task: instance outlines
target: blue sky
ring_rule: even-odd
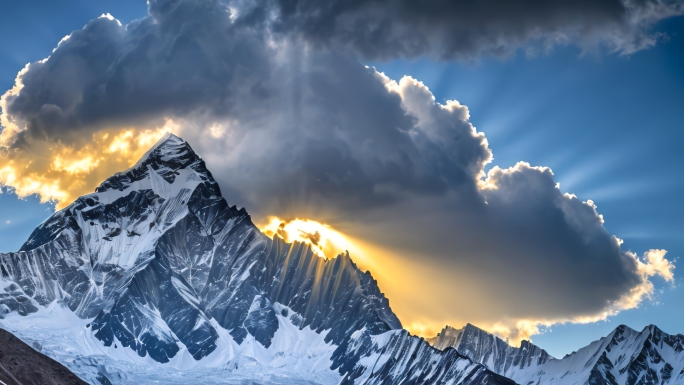
[[[684,157],[680,148],[684,137],[684,19],[677,17],[660,22],[655,28],[669,36],[654,47],[625,56],[603,52],[584,54],[576,46],[556,47],[549,53],[528,57],[521,53],[505,59],[482,58],[469,63],[447,62],[426,59],[367,62],[394,79],[409,75],[423,82],[440,102],[455,99],[468,106],[473,124],[486,135],[494,155],[493,165],[508,167],[519,161],[552,168],[562,190],[595,202],[609,232],[624,239],[626,248],[639,254],[651,248],[667,249],[670,260],[684,255],[684,204],[682,200]],[[27,63],[46,57],[62,37],[103,13],[110,13],[124,23],[146,15],[146,5],[140,1],[98,1],[53,2],[29,1],[5,6],[0,18],[0,88],[4,91],[12,87],[17,72]],[[559,325],[534,338],[534,342],[556,356],[561,356],[605,335],[621,323],[637,329],[653,323],[669,333],[684,333],[684,290],[680,277],[672,285],[655,277],[657,295],[654,301],[645,301],[638,309],[626,310],[604,322],[582,325]],[[53,209],[51,204],[41,204],[33,196],[21,201],[5,190],[0,197],[0,252],[17,250],[36,225],[46,219]]]
[[[468,106],[475,126],[486,134],[494,153],[494,164],[505,168],[521,160],[552,168],[563,191],[573,193],[583,200],[592,199],[605,219],[605,228],[622,238],[627,248],[639,253],[652,248],[665,248],[671,257],[681,258],[684,253],[684,203],[682,199],[684,158],[681,148],[684,137],[684,22],[681,17],[663,21],[657,28],[670,36],[670,40],[629,56],[583,54],[577,47],[556,48],[552,53],[531,58],[521,54],[503,61],[490,59],[467,65],[426,61],[379,63],[376,67],[395,79],[407,74],[423,81],[433,92],[438,100],[455,99]],[[659,293],[655,301],[610,317],[608,322],[583,325],[571,324],[552,327],[550,332],[534,337],[534,342],[559,357],[607,334],[622,323],[638,330],[652,323],[669,333],[684,333],[684,327],[680,321],[684,315],[684,288],[680,277],[674,285],[658,281]]]

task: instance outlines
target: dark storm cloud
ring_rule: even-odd
[[[376,219],[370,214],[361,225],[363,233],[392,248],[444,269],[443,283],[431,282],[435,293],[455,293],[446,299],[440,295],[438,300],[458,309],[468,308],[475,299],[485,300],[488,306],[475,306],[468,311],[474,319],[490,319],[504,314],[515,319],[572,319],[580,315],[598,315],[632,295],[629,291],[646,283],[643,269],[633,255],[621,249],[619,240],[611,236],[602,225],[602,220],[591,203],[585,203],[572,196],[563,194],[557,187],[550,170],[520,164],[509,170],[495,169],[489,173],[488,186],[480,191],[487,203],[481,208],[447,199],[413,199],[402,203],[396,211],[400,213]],[[612,309],[619,310],[620,304]]]
[[[0,173],[0,183],[12,185],[41,173],[57,179],[73,194],[83,173],[56,173],[50,145],[58,142],[77,150],[91,142],[92,134],[134,128],[139,131],[173,120],[178,132],[205,158],[231,204],[245,205],[257,220],[268,215],[308,217],[337,225],[394,253],[419,257],[422,265],[440,267],[432,276],[421,275],[416,291],[423,307],[456,280],[474,292],[470,297],[455,295],[421,312],[441,321],[469,316],[471,321],[493,324],[504,317],[515,329],[517,321],[550,322],[591,318],[634,306],[653,288],[648,278],[671,268],[668,264],[656,266],[621,249],[618,240],[607,233],[593,205],[559,191],[550,170],[521,165],[509,170],[494,169],[485,177],[484,167],[492,158],[485,136],[471,125],[467,108],[455,102],[436,103],[431,92],[421,82],[407,77],[398,82],[360,64],[348,49],[351,44],[367,54],[376,45],[378,56],[430,53],[444,58],[488,50],[511,41],[524,42],[531,31],[536,36],[583,24],[623,25],[631,7],[652,8],[655,3],[557,2],[532,7],[537,2],[502,3],[488,14],[476,1],[440,8],[436,3],[345,2],[290,3],[266,9],[250,4],[187,0],[160,0],[149,2],[150,16],[123,26],[109,16],[96,19],[61,42],[47,60],[30,64],[18,78],[17,86],[2,97],[1,165],[15,174]],[[43,169],[36,169],[38,149],[45,149]],[[358,37],[350,35],[358,23],[378,31],[362,30]],[[34,163],[30,176],[13,165]],[[490,306],[468,306],[473,297]],[[309,43],[313,36],[327,46]]]
[[[201,124],[224,118],[240,129],[231,129],[231,143],[267,132],[265,140],[283,144],[269,154],[295,165],[288,167],[279,162],[273,172],[293,182],[292,187],[281,192],[281,196],[321,201],[332,198],[352,208],[392,201],[394,190],[442,193],[455,185],[470,185],[490,155],[482,135],[473,136],[469,122],[450,119],[442,113],[430,131],[455,131],[445,138],[430,132],[413,130],[416,118],[406,113],[399,95],[390,93],[374,71],[363,67],[354,58],[333,52],[312,52],[306,47],[286,41],[268,42],[272,37],[252,24],[233,22],[231,11],[220,2],[172,2],[150,2],[150,16],[123,26],[110,17],[100,17],[63,40],[47,60],[31,64],[21,78],[21,92],[5,96],[6,118],[23,126],[12,145],[22,146],[27,137],[80,140],[82,131],[154,121],[164,116],[191,117]]]
[[[545,50],[557,44],[575,43],[587,48],[601,44],[614,51],[629,53],[653,44],[656,35],[650,34],[649,28],[660,19],[682,12],[682,2],[663,0],[566,0],[554,1],[540,0],[496,1],[404,0],[334,0],[328,1],[306,0],[274,0],[265,6],[277,8],[274,25],[277,31],[297,34],[319,45],[351,48],[372,59],[388,59],[428,55],[442,59],[464,58],[473,59],[482,54],[497,56],[506,55],[525,45],[529,51]]]
[[[172,112],[182,114],[202,108],[214,113],[237,114],[242,104],[260,105],[268,91],[262,89],[261,83],[269,80],[268,53],[262,32],[236,26],[229,22],[230,14],[225,12],[215,13],[216,3],[158,2],[151,1],[150,12],[154,16],[135,21],[124,27],[112,17],[102,17],[92,20],[81,30],[75,31],[62,41],[46,61],[32,63],[22,79],[23,89],[17,96],[9,96],[5,108],[8,115],[20,117],[26,126],[26,135],[54,137],[86,127],[90,129],[113,121],[136,122]]]

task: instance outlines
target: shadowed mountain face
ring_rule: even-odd
[[[326,366],[338,372],[343,383],[406,383],[406,378],[419,378],[416,383],[507,384],[512,383],[453,351],[443,353],[405,332],[370,273],[360,271],[346,253],[329,260],[316,256],[305,243],[287,244],[280,238],[269,239],[254,226],[246,210],[229,206],[201,158],[182,139],[168,134],[131,169],[108,178],[94,193],[82,197],[38,226],[18,253],[0,254],[0,318],[14,312],[28,317],[56,301],[81,318],[91,320],[86,327],[98,346],[128,349],[139,357],[148,357],[162,365],[185,353],[200,362],[227,342],[239,345],[253,340],[268,351],[284,320],[297,328],[323,334],[334,351]]]
[[[86,383],[61,364],[42,354],[20,340],[7,331],[0,329],[0,383],[7,385],[85,385]],[[40,348],[38,344],[36,348]]]

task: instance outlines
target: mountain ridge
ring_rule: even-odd
[[[287,244],[280,237],[268,238],[255,227],[245,209],[229,206],[202,159],[181,139],[169,133],[153,147],[134,166],[105,180],[93,193],[84,196],[53,215],[36,228],[19,252],[1,254],[0,317],[11,318],[26,316],[47,328],[55,327],[48,318],[68,318],[74,340],[54,340],[54,347],[69,345],[68,352],[51,350],[62,362],[91,381],[103,376],[122,384],[131,374],[121,370],[112,375],[114,368],[143,360],[199,370],[205,365],[216,365],[236,375],[253,375],[251,364],[273,373],[289,355],[300,355],[303,343],[307,355],[294,361],[314,366],[292,374],[317,381],[339,375],[335,383],[393,384],[415,377],[430,383],[454,382],[465,385],[513,383],[454,352],[442,353],[401,330],[402,326],[370,272],[361,272],[346,252],[332,259],[319,258],[305,243]],[[55,332],[29,329],[18,330],[23,336],[40,335],[53,340]],[[152,362],[136,376],[157,370]],[[409,353],[399,362],[393,357]],[[66,353],[77,350],[75,357]],[[175,372],[181,376],[191,372]]]
[[[467,323],[463,328],[457,329],[446,325],[437,336],[427,340],[431,345],[440,350],[451,347],[474,361],[484,365],[496,373],[509,377],[518,371],[537,367],[553,359],[546,351],[526,340],[521,341],[521,347],[513,347],[502,339],[471,324]]]

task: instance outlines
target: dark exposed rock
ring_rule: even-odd
[[[7,385],[86,385],[86,383],[59,363],[40,353],[5,330],[0,329],[0,381]]]

